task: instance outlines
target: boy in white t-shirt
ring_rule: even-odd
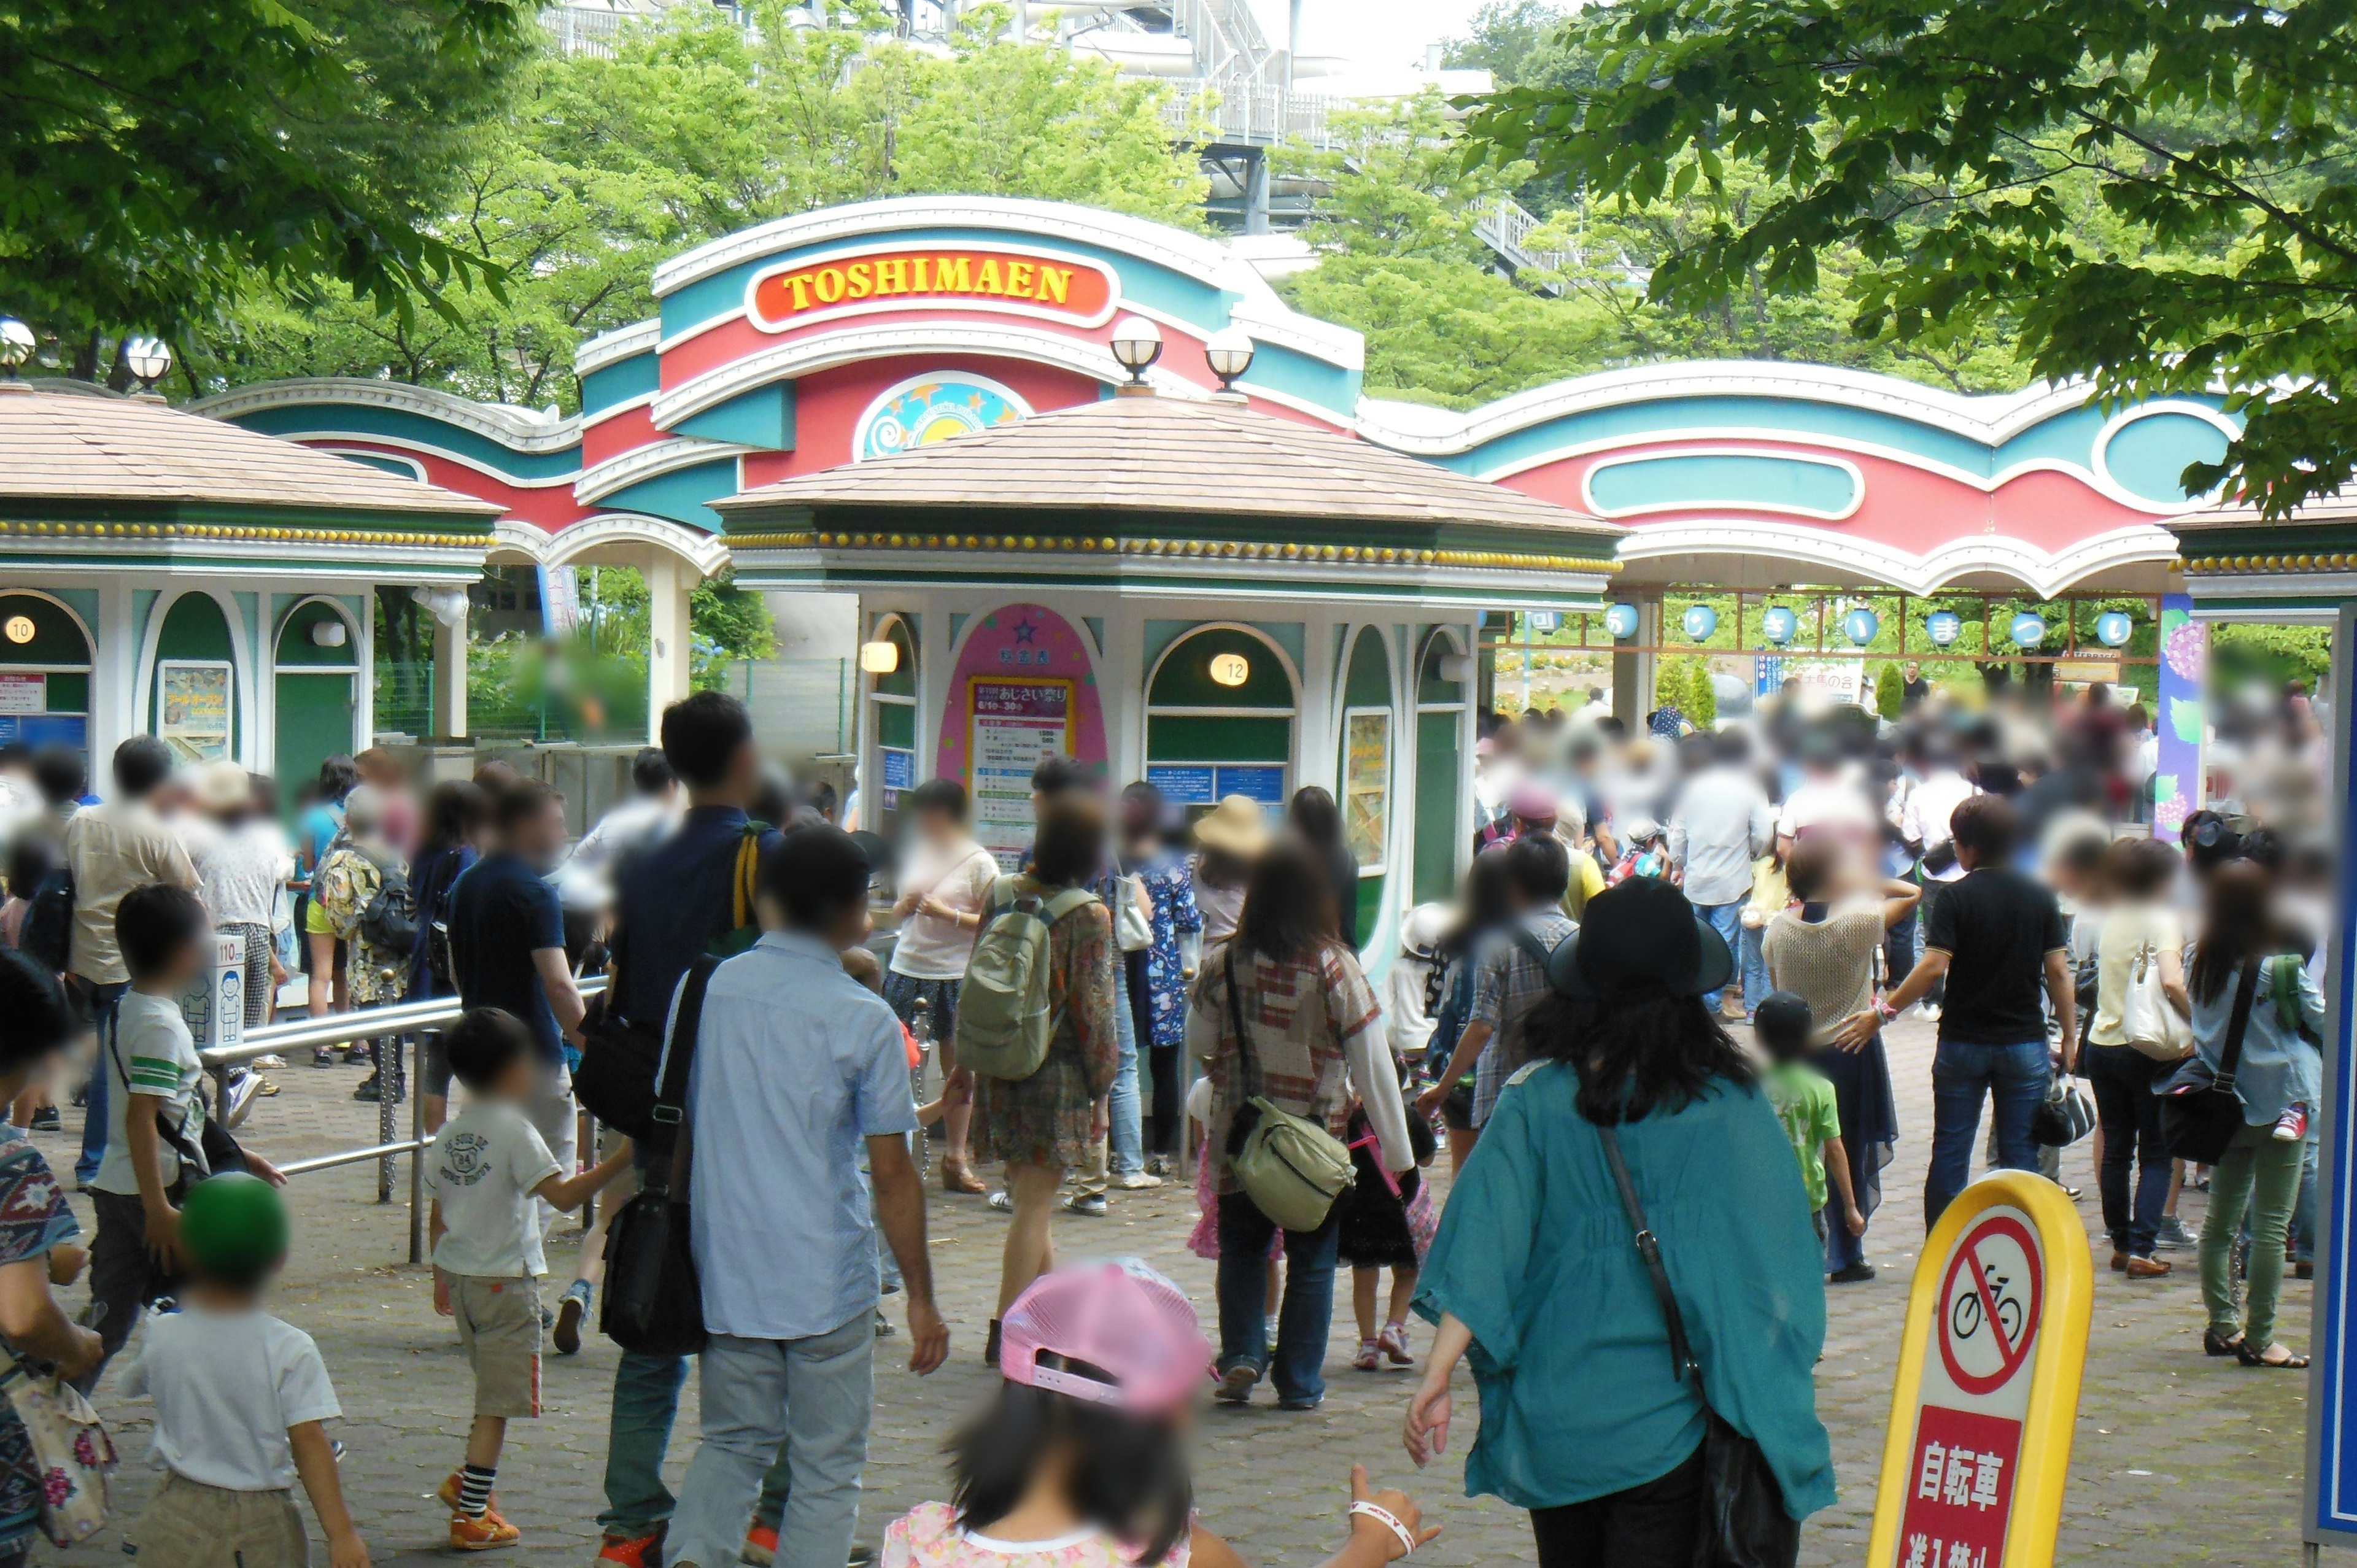
[[[538,1416],[542,1320],[537,1279],[546,1272],[534,1198],[567,1212],[629,1170],[632,1153],[628,1142],[590,1171],[567,1176],[526,1113],[542,1083],[534,1039],[522,1021],[498,1008],[471,1009],[445,1039],[451,1072],[468,1091],[468,1103],[438,1132],[426,1155],[425,1187],[438,1201],[434,1228],[436,1310],[454,1315],[476,1379],[475,1415],[462,1468],[446,1479],[436,1495],[451,1510],[450,1544],[465,1552],[512,1545],[521,1533],[491,1507],[491,1491],[508,1419]]]
[[[149,1395],[156,1407],[150,1461],[167,1473],[135,1532],[142,1568],[305,1568],[309,1560],[306,1532],[291,1492],[299,1477],[328,1541],[332,1568],[368,1568],[370,1558],[342,1497],[333,1448],[322,1423],[341,1411],[312,1337],[273,1316],[262,1305],[263,1286],[283,1263],[289,1238],[286,1213],[277,1190],[256,1177],[235,1173],[210,1178],[191,1190],[178,1218],[180,1245],[194,1276],[177,1310],[152,1316],[121,1389],[125,1396]]]

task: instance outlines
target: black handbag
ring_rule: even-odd
[[[199,1118],[197,1137],[190,1139],[188,1125],[192,1112],[185,1109],[177,1122],[168,1126],[157,1120],[158,1135],[176,1156],[178,1170],[165,1197],[176,1208],[185,1202],[188,1192],[198,1183],[213,1176],[251,1173],[242,1147],[219,1119],[195,1112]],[[119,1048],[119,1016],[110,1009],[102,1020],[106,1047],[118,1078],[128,1094],[128,1073]]]
[[[2093,1129],[2096,1117],[2086,1095],[2071,1085],[2067,1078],[2057,1075],[2050,1085],[2048,1095],[2032,1115],[2031,1140],[2040,1146],[2061,1148],[2078,1141]]]
[[[584,1048],[580,1063],[571,1076],[576,1101],[601,1123],[637,1142],[644,1142],[653,1134],[654,1083],[662,1057],[663,1035],[630,1023],[612,1011],[610,992],[597,1000],[608,1004],[583,1025]]]
[[[1729,1425],[1708,1402],[1700,1365],[1690,1342],[1664,1267],[1657,1238],[1648,1225],[1615,1130],[1599,1124],[1597,1128],[1626,1214],[1666,1322],[1675,1378],[1683,1382],[1690,1376],[1695,1394],[1703,1402],[1707,1425],[1703,1445],[1703,1524],[1697,1537],[1692,1568],[1792,1568],[1798,1558],[1801,1524],[1787,1513],[1781,1487],[1759,1444]]]
[[[607,1279],[600,1316],[600,1329],[626,1351],[662,1356],[699,1354],[706,1340],[699,1283],[693,1253],[689,1191],[693,1138],[685,1120],[686,1090],[706,990],[720,960],[705,955],[694,961],[686,976],[673,1022],[668,1056],[649,1120],[642,1187],[612,1219],[605,1249]]]
[[[2261,961],[2255,957],[2246,961],[2240,974],[2218,1069],[2212,1071],[2198,1054],[2188,1058],[2159,1089],[2162,1138],[2172,1158],[2204,1165],[2215,1165],[2246,1121],[2244,1105],[2235,1088],[2235,1077],[2256,993]]]

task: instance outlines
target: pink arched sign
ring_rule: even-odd
[[[972,796],[974,833],[1010,871],[1033,835],[1028,778],[1039,761],[1049,755],[1066,754],[1103,770],[1108,757],[1102,705],[1087,641],[1062,616],[1037,604],[1012,604],[983,616],[969,628],[952,672],[937,748],[939,775],[963,779]]]

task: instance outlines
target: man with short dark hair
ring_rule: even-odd
[[[682,979],[702,953],[740,950],[751,942],[754,910],[746,876],[748,854],[767,859],[782,841],[775,829],[754,823],[748,811],[764,783],[749,715],[742,703],[725,693],[699,692],[664,710],[660,729],[662,755],[686,793],[686,810],[671,833],[635,859],[621,881],[612,947],[615,981],[607,1003],[608,1015],[622,1026],[661,1033]],[[617,1366],[605,1475],[599,1562],[625,1568],[653,1568],[675,1504],[661,1473],[687,1369],[686,1359],[624,1351]],[[589,1310],[588,1282],[577,1280],[559,1305],[559,1348]],[[609,1197],[617,1209],[630,1191],[626,1184]],[[772,1491],[782,1495],[782,1472]]]
[[[763,858],[759,900],[763,934],[753,948],[714,970],[703,1003],[689,1077],[694,1249],[708,1337],[700,1369],[704,1435],[683,1482],[669,1563],[725,1566],[736,1563],[764,1475],[783,1451],[791,1475],[775,1554],[789,1564],[833,1563],[848,1556],[856,1526],[870,1415],[878,1273],[876,1231],[879,1223],[904,1280],[912,1371],[928,1374],[945,1359],[950,1337],[932,1299],[921,1181],[907,1141],[917,1126],[899,1026],[889,1006],[845,972],[840,955],[867,936],[869,865],[855,841],[833,826],[811,826],[788,836]],[[856,1164],[864,1148],[873,1182],[876,1221]]]
[[[447,919],[455,979],[465,1008],[498,1007],[521,1019],[533,1033],[540,1059],[542,1090],[526,1111],[544,1141],[567,1173],[574,1170],[578,1141],[577,1112],[563,1048],[568,1039],[578,1045],[585,1007],[566,958],[560,901],[546,877],[561,859],[566,839],[565,798],[544,782],[529,779],[503,788],[492,804],[496,846],[462,875],[452,888]],[[544,1205],[540,1215],[544,1227],[556,1211]]]
[[[637,858],[663,839],[676,825],[679,815],[679,779],[660,747],[647,746],[637,753],[631,764],[632,798],[610,808],[576,843],[565,863],[566,879],[577,875],[593,875],[617,884],[625,879]]]
[[[2072,1070],[2078,1040],[2075,993],[2065,924],[2055,892],[2012,867],[2020,828],[2014,808],[2002,797],[1982,793],[1956,805],[1950,820],[1954,851],[1966,875],[1947,887],[1925,921],[1925,951],[1912,972],[1873,1010],[1863,1011],[1844,1023],[1836,1043],[1860,1042],[1945,977],[1948,985],[1933,1066],[1934,1128],[1923,1203],[1928,1230],[1968,1180],[1984,1097],[1993,1101],[1999,1167],[2035,1171],[2039,1152],[2029,1132],[2052,1071],[2040,986],[2061,1024],[2061,1071]]]
[[[1468,1021],[1446,1069],[1418,1099],[1417,1114],[1429,1118],[1468,1071],[1475,1075],[1470,1123],[1475,1133],[1485,1124],[1508,1078],[1523,1064],[1523,1025],[1527,1015],[1547,993],[1546,960],[1578,927],[1561,909],[1570,875],[1568,851],[1553,833],[1533,833],[1492,853],[1505,855],[1509,886],[1519,914],[1514,925],[1486,939],[1476,962],[1473,1000]]]
[[[79,810],[67,821],[62,836],[62,859],[74,886],[74,916],[68,972],[87,1007],[102,1030],[129,980],[117,942],[114,921],[122,900],[133,888],[156,882],[194,892],[199,884],[196,870],[178,836],[150,806],[151,798],[171,775],[173,754],[160,739],[142,734],[121,742],[113,755],[114,799]],[[75,1165],[77,1177],[85,1186],[96,1176],[105,1147],[108,1118],[105,1076],[101,1072],[91,1079],[81,1150]]]

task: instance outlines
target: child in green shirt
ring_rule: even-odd
[[[1862,1235],[1868,1222],[1856,1202],[1849,1165],[1842,1142],[1835,1092],[1832,1083],[1805,1062],[1813,1046],[1813,1022],[1809,1004],[1796,993],[1779,991],[1763,999],[1753,1015],[1755,1040],[1770,1063],[1761,1074],[1761,1083],[1793,1148],[1821,1242],[1828,1236],[1830,1225],[1828,1180],[1841,1205],[1841,1219],[1853,1236]]]

